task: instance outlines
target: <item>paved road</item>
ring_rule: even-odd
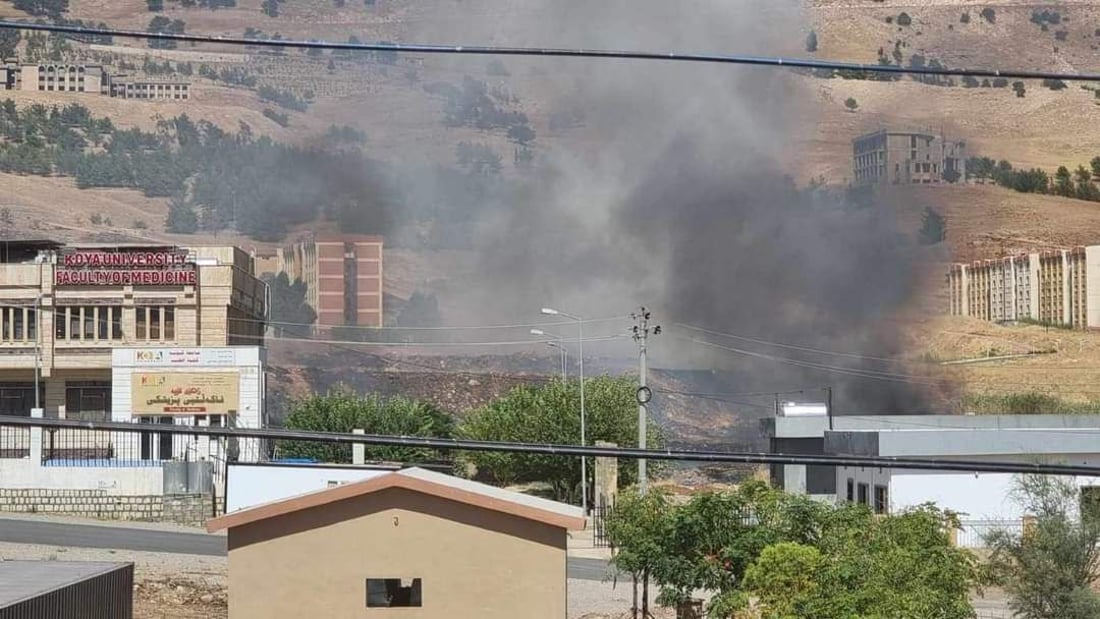
[[[226,536],[201,533],[182,533],[116,526],[84,525],[3,518],[0,522],[0,542],[45,545],[64,547],[79,547],[214,556],[224,556],[226,552]],[[589,580],[602,580],[606,574],[607,562],[599,559],[568,558],[568,574],[570,578]]]

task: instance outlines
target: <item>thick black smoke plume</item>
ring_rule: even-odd
[[[891,320],[910,308],[918,283],[914,242],[900,231],[892,210],[873,203],[854,205],[844,190],[810,190],[798,183],[801,149],[812,147],[818,112],[811,103],[812,80],[781,71],[707,66],[509,59],[517,91],[539,93],[538,107],[546,115],[565,110],[584,110],[583,126],[536,145],[541,168],[506,205],[478,221],[476,280],[467,297],[471,318],[523,316],[551,303],[591,316],[622,314],[643,303],[656,309],[663,324],[686,323],[761,339],[850,354],[831,355],[765,346],[673,329],[651,346],[656,364],[718,367],[731,372],[724,388],[753,391],[830,385],[839,412],[895,412],[929,410],[927,384],[903,377],[905,366],[855,356],[889,357],[898,354],[901,340]],[[565,2],[528,3],[468,31],[466,39],[505,44],[636,48],[771,54],[799,52],[806,30],[795,2]],[[684,340],[694,335],[724,345],[794,360],[793,364],[703,347]],[[443,36],[430,29],[409,34],[410,39]],[[805,367],[805,362],[841,368],[837,372]],[[869,378],[858,370],[891,373]]]

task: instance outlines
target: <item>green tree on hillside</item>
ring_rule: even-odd
[[[1100,520],[1090,504],[1081,502],[1082,492],[1073,481],[1063,478],[1030,475],[1017,478],[1015,495],[1026,512],[1035,516],[1035,522],[1021,534],[1000,530],[987,535],[986,542],[992,552],[990,562],[996,580],[1010,596],[1010,605],[1016,616],[1025,619],[1090,619],[1100,616],[1100,600],[1093,588],[1100,579]],[[1080,518],[1076,514],[1084,507]]]
[[[930,207],[927,206],[922,216],[922,225],[919,234],[921,244],[926,245],[934,245],[946,240],[946,221],[944,217]]]
[[[545,384],[518,386],[505,395],[478,409],[469,412],[458,430],[462,437],[477,440],[580,445],[580,417],[579,380],[564,382],[556,380]],[[636,382],[633,378],[602,376],[585,380],[586,438],[588,445],[603,440],[624,446],[637,444],[637,419]],[[580,463],[578,459],[536,454],[477,452],[466,455],[481,473],[502,484],[533,482],[548,482],[558,500],[580,501]],[[625,486],[637,478],[636,462],[620,460],[619,479]],[[662,433],[651,422],[647,438],[650,447],[658,447],[664,443]],[[659,470],[659,463],[650,462],[650,470]],[[591,477],[593,467],[587,467]]]
[[[363,429],[368,434],[448,438],[452,436],[454,425],[452,418],[432,405],[402,397],[383,397],[376,394],[360,396],[345,390],[337,390],[324,395],[314,395],[292,405],[290,413],[285,421],[285,427],[291,429],[325,432],[348,433],[355,429]],[[350,444],[340,444],[303,441],[280,441],[277,448],[279,453],[287,457],[313,458],[321,462],[348,463],[352,462],[352,448]],[[429,448],[396,446],[366,446],[367,459],[405,463],[414,463],[440,459],[441,453]]]
[[[1089,169],[1080,164],[1074,174],[1076,185],[1076,196],[1080,199],[1095,201],[1100,200],[1100,192],[1092,181],[1092,174]]]
[[[6,29],[0,29],[0,60],[11,58],[15,56],[17,46],[21,39],[21,32],[16,29]]]
[[[1091,173],[1094,181],[1100,181],[1100,156],[1093,158],[1090,162]]]
[[[174,233],[185,234],[194,234],[198,229],[198,217],[193,206],[187,203],[183,198],[176,196],[170,201],[168,213],[165,226],[167,231]]]
[[[807,52],[812,53],[816,52],[818,48],[818,38],[815,30],[811,30],[809,34],[807,35],[805,44],[805,48]]]
[[[855,98],[850,97],[845,100],[845,106],[850,112],[855,112],[859,106]]]
[[[1054,192],[1058,195],[1067,197],[1071,197],[1075,194],[1072,176],[1067,167],[1061,165],[1057,170],[1054,179]]]

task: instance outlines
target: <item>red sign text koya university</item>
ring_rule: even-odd
[[[187,252],[171,248],[160,250],[125,251],[79,250],[67,252],[61,256],[61,261],[55,272],[55,285],[90,286],[162,285],[166,286],[197,285],[197,273],[194,265],[187,263]]]

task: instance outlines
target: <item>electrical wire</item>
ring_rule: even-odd
[[[903,363],[900,359],[853,353],[838,352],[804,346],[781,343],[709,329],[684,323],[674,323],[674,326],[686,329],[727,338],[740,340],[775,347],[812,353],[858,359],[862,359],[895,363]]]
[[[6,28],[67,34],[105,36],[123,38],[168,40],[180,42],[224,44],[257,47],[433,54],[558,57],[714,63],[780,68],[787,67],[804,69],[904,75],[920,75],[1050,80],[1085,81],[1100,82],[1100,74],[1068,73],[1014,69],[954,69],[943,67],[913,67],[818,60],[802,58],[679,52],[673,51],[664,52],[571,48],[541,48],[464,45],[374,43],[347,43],[322,41],[253,39],[226,36],[182,34],[50,24],[28,23],[0,19],[0,28]]]
[[[944,471],[1035,474],[1100,477],[1100,467],[1050,464],[869,456],[778,454],[774,453],[719,451],[657,450],[632,448],[434,438],[426,437],[339,433],[277,429],[254,429],[117,422],[103,422],[6,416],[0,416],[0,427],[50,428],[76,430],[109,431],[124,433],[151,432],[162,434],[309,441],[344,444],[355,444],[428,448],[447,451],[469,451],[534,454],[579,457],[611,457],[627,459],[755,464],[780,464],[883,468]]]
[[[697,344],[738,354],[806,368],[870,379],[934,386],[938,384],[937,382],[921,377],[911,375],[847,368],[774,356],[718,344],[694,338],[678,336],[679,339]]]

